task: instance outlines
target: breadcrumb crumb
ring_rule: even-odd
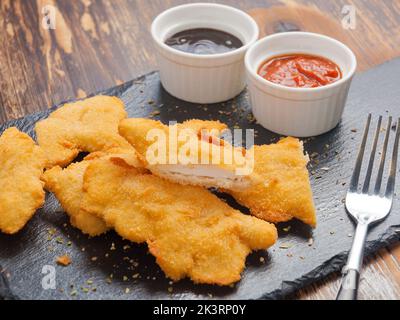
[[[71,258],[67,255],[63,255],[63,256],[58,257],[56,261],[57,263],[58,264],[62,266],[69,266],[72,262]]]

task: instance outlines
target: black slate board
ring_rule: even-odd
[[[207,285],[193,285],[188,279],[171,285],[144,246],[135,245],[121,239],[113,232],[91,240],[69,225],[68,220],[53,195],[48,194],[46,204],[20,233],[14,236],[0,235],[0,294],[3,298],[42,299],[184,299],[210,298],[233,299],[281,298],[310,283],[340,269],[344,264],[347,252],[351,245],[354,226],[346,213],[342,202],[352,170],[367,114],[400,116],[400,58],[359,75],[355,78],[342,122],[331,132],[307,141],[305,147],[309,155],[317,151],[320,155],[310,168],[314,173],[311,178],[318,214],[318,226],[314,231],[296,221],[279,225],[279,240],[275,247],[267,252],[257,252],[249,256],[242,280],[233,287],[224,288]],[[161,88],[158,73],[154,72],[122,85],[104,91],[103,93],[120,97],[125,101],[130,117],[146,117],[152,115],[165,122],[172,120],[180,121],[191,118],[216,119],[226,122],[232,127],[237,124],[242,128],[254,128],[258,134],[256,144],[275,142],[279,137],[255,124],[248,123],[250,108],[246,92],[228,103],[205,106],[194,105],[180,101],[172,97]],[[396,198],[391,215],[382,223],[372,229],[369,235],[366,251],[369,255],[382,247],[399,239],[400,232],[400,201]],[[0,132],[11,126],[16,126],[34,137],[33,128],[35,122],[46,117],[49,111],[31,115],[0,126]],[[43,289],[42,280],[46,281],[43,266],[53,266],[56,271],[56,289]],[[56,266],[56,257],[67,253],[74,263],[67,267]],[[50,236],[48,229],[56,229],[56,235]],[[279,248],[283,243],[291,245],[288,249]],[[308,245],[308,239],[312,237],[315,243]],[[112,273],[112,281],[106,280]],[[167,288],[173,288],[172,294]],[[229,114],[236,107],[236,112]],[[398,194],[400,182],[396,189]]]

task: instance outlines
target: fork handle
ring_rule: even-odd
[[[336,300],[356,300],[357,296],[359,280],[359,276],[363,260],[363,257],[365,242],[368,230],[368,222],[363,220],[358,222],[351,250],[350,251],[346,266],[344,267],[342,272],[343,276],[341,286],[338,293]]]
[[[357,300],[358,287],[359,281],[359,272],[356,270],[352,269],[348,269],[344,275],[343,276],[341,285],[339,291],[337,295],[336,300]]]

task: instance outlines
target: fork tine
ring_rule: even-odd
[[[369,129],[371,121],[371,114],[368,115],[367,123],[365,129],[363,138],[357,158],[356,163],[351,180],[350,184],[350,188],[349,188],[351,192],[356,192],[358,188],[358,184],[362,163],[363,157],[367,140],[368,136]]]
[[[381,186],[383,174],[385,163],[387,150],[389,138],[392,122],[392,118],[390,115],[388,122],[383,148],[381,156],[380,166],[379,167],[374,192],[377,196],[379,194]]]
[[[393,153],[391,163],[390,173],[387,185],[386,190],[385,196],[389,198],[393,196],[395,184],[395,179],[397,168],[397,161],[399,145],[400,135],[400,119],[399,117],[397,124],[396,136],[393,149]]]
[[[379,118],[377,126],[374,140],[373,145],[371,152],[366,175],[362,191],[364,193],[368,193],[371,177],[373,167],[377,145],[379,137],[382,119],[382,116],[379,116]]]

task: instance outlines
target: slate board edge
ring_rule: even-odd
[[[259,297],[258,299],[275,300],[283,299],[294,293],[298,290],[318,281],[326,277],[335,272],[339,272],[345,264],[347,259],[348,251],[343,251],[325,262],[317,268],[299,278],[294,281],[283,281],[280,289]],[[370,257],[379,250],[400,240],[399,231],[400,225],[396,226],[393,226],[386,232],[382,235],[379,241],[370,242],[366,242],[365,253],[366,258]],[[9,288],[7,280],[4,274],[0,272],[0,300],[19,300],[20,298],[14,294]]]
[[[0,273],[0,300],[19,300],[19,298],[15,295],[13,294],[8,285],[8,282],[6,276],[2,273]],[[2,270],[2,268],[0,265],[0,270]]]
[[[347,260],[349,250],[340,253],[334,256],[330,259],[326,261],[318,267],[294,281],[283,281],[280,290],[277,290],[265,295],[263,295],[258,299],[279,300],[289,296],[298,290],[308,286],[328,276],[333,273],[341,271]],[[366,243],[364,257],[368,258],[374,255],[377,251],[400,240],[400,234],[398,230],[400,225],[390,227],[385,233],[381,235],[380,239],[376,241]],[[362,276],[362,270],[361,272],[361,278]]]
[[[281,299],[293,294],[296,290],[300,289],[326,277],[332,273],[340,271],[346,261],[348,251],[343,251],[326,261],[318,267],[294,281],[283,281],[280,289],[274,291],[268,294],[262,295],[257,299]],[[400,235],[399,231],[400,225],[396,225],[391,227],[384,233],[383,233],[378,241],[371,242],[367,242],[365,250],[365,256],[367,257],[372,255],[380,249],[400,240]],[[0,299],[11,300],[19,299],[19,297],[12,292],[8,285],[7,277],[1,272],[0,273]],[[30,114],[30,116],[48,114],[64,104],[69,102],[83,100],[72,98],[57,104],[46,110]],[[122,88],[126,86],[128,87],[132,85],[132,83],[139,81],[158,72],[159,71],[153,71],[122,84],[114,87],[113,88]],[[17,119],[11,120],[3,124],[9,127],[25,118],[27,115]],[[106,93],[112,88],[107,88],[91,94],[87,97]],[[387,61],[382,64],[377,66],[378,67],[390,62],[391,61]],[[1,264],[0,266],[0,271],[2,270]]]

